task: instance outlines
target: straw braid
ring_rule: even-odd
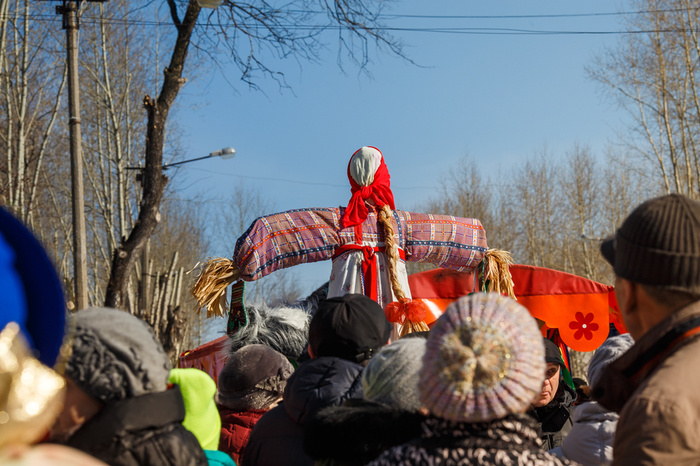
[[[382,224],[384,233],[385,251],[388,260],[389,276],[393,292],[398,300],[406,297],[399,282],[397,272],[398,248],[395,242],[392,210],[386,203],[380,211],[378,215],[378,221]]]
[[[395,230],[393,224],[393,217],[391,208],[386,203],[378,213],[378,221],[383,225],[385,248],[388,264],[389,277],[394,294],[399,302],[406,299],[406,296],[402,289],[398,278],[397,267],[397,262],[399,258],[398,251],[394,236]],[[413,322],[406,318],[400,330],[400,336],[415,332],[427,331],[430,329],[424,321]]]
[[[226,289],[228,286],[240,278],[240,270],[232,260],[223,258],[212,258],[207,261],[201,269],[190,290],[196,300],[195,311],[199,312],[202,307],[206,308],[207,312],[207,317],[220,316],[225,316],[227,312]],[[199,263],[194,267],[196,268],[200,265]]]

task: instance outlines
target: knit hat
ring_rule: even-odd
[[[545,351],[545,363],[555,363],[560,365],[564,369],[565,365],[562,359],[560,350],[551,340],[544,338],[543,339]]]
[[[309,328],[309,346],[316,357],[333,356],[359,363],[371,358],[382,347],[387,344],[392,328],[386,318],[383,310],[379,304],[366,296],[359,294],[348,294],[343,296],[331,298],[322,302],[312,317]]]
[[[418,398],[418,376],[426,346],[426,340],[422,338],[411,338],[398,340],[382,348],[370,361],[363,371],[362,382],[365,398],[374,401],[396,408],[408,411],[417,411],[422,407]]]
[[[543,337],[543,339],[545,350],[545,363],[557,363],[560,367],[561,379],[570,387],[572,391],[575,390],[574,382],[568,368],[562,358],[562,352],[553,341]]]
[[[60,280],[51,260],[38,240],[29,229],[5,209],[0,208],[0,331],[11,321],[18,324],[24,337],[32,348],[34,355],[43,363],[51,368],[56,363],[63,340],[66,316],[65,300]]]
[[[214,400],[217,389],[215,381],[206,373],[196,368],[179,368],[170,370],[168,382],[179,386],[185,406],[185,416],[182,425],[195,436],[203,450],[217,450],[219,446],[219,441],[221,430],[221,419]]]
[[[170,361],[151,329],[145,322],[126,312],[113,309],[93,307],[79,312],[75,316],[75,333],[73,337],[72,352],[66,366],[65,375],[78,385],[85,393],[106,404],[123,399],[166,390],[170,367]]]
[[[364,200],[372,200],[378,209],[387,204],[393,211],[395,207],[393,195],[390,186],[390,176],[382,154],[376,147],[365,146],[355,152],[349,162],[347,172],[351,188],[352,196],[344,212],[342,220],[342,228],[346,228],[363,223],[369,212]]]
[[[253,344],[242,348],[232,354],[219,374],[218,383],[217,403],[223,407],[237,411],[258,410],[265,409],[282,397],[287,380],[293,372],[293,366],[283,355],[267,346],[259,344]]]
[[[634,341],[629,334],[622,334],[610,337],[595,351],[589,363],[588,370],[588,381],[591,388],[596,384],[604,370],[607,366],[618,358],[634,345]]]
[[[612,265],[617,276],[637,283],[696,294],[700,294],[700,202],[679,194],[671,194],[645,201],[634,210],[625,220],[614,236],[606,239],[601,245],[601,252],[605,259]]]
[[[451,304],[431,329],[423,362],[419,375],[419,391],[421,403],[435,416],[452,421],[467,422],[483,422],[505,417],[510,414],[525,412],[541,389],[545,367],[543,341],[535,321],[524,307],[513,300],[496,293],[476,293],[459,299]]]

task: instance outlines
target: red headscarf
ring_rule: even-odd
[[[381,159],[380,165],[375,172],[373,182],[368,186],[360,186],[352,177],[350,171],[350,164],[352,161],[352,156],[348,165],[347,173],[350,183],[352,196],[344,213],[342,221],[342,228],[346,228],[361,224],[366,220],[368,213],[368,209],[364,201],[371,198],[379,210],[386,204],[393,210],[395,210],[393,194],[390,188],[390,176],[382,154],[376,147],[371,146],[367,146],[379,152]],[[356,151],[353,156],[362,150],[362,148]]]

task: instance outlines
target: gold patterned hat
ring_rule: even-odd
[[[65,392],[65,380],[51,369],[45,366],[32,356],[17,324],[10,321],[0,333],[0,449],[10,444],[31,444],[41,439],[48,431],[62,409]]]

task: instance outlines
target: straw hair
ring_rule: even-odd
[[[496,249],[488,249],[484,257],[485,264],[484,283],[489,280],[490,288],[488,291],[506,295],[515,300],[517,299],[514,293],[514,285],[509,268],[514,263],[510,252]]]
[[[200,270],[199,274],[196,279],[190,290],[196,300],[195,311],[199,312],[201,308],[206,308],[207,312],[207,317],[221,316],[225,316],[227,312],[226,288],[231,284],[240,278],[240,270],[232,260],[223,258],[212,258],[207,261]],[[197,264],[196,268],[201,264]]]

